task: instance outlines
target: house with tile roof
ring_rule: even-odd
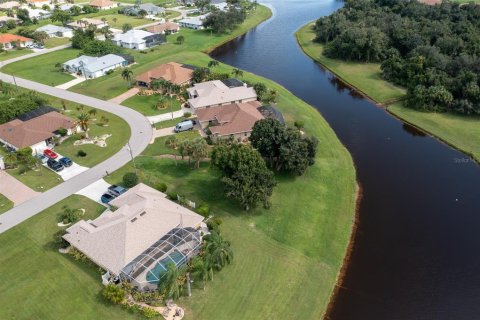
[[[114,8],[118,6],[118,3],[110,0],[91,0],[89,3],[89,5],[96,8],[100,10],[105,10]]]
[[[86,29],[91,25],[92,25],[98,28],[96,29],[100,29],[103,27],[108,26],[108,23],[98,19],[87,18],[83,18],[78,20],[67,24],[67,25],[73,29]]]
[[[138,50],[142,50],[165,42],[165,35],[156,34],[142,30],[133,29],[121,34],[115,34],[112,40],[116,45],[125,48],[133,49]]]
[[[173,201],[167,199],[166,195],[144,184],[140,183],[109,203],[118,209],[114,211],[107,210],[97,218],[93,220],[82,220],[69,227],[63,237],[72,246],[84,254],[92,261],[110,274],[130,282],[140,290],[156,288],[169,263],[174,263],[177,267],[188,262],[191,257],[198,254],[201,244],[201,231],[204,226],[203,217]]]
[[[70,73],[82,74],[88,78],[96,78],[105,75],[108,71],[127,66],[128,64],[127,60],[123,57],[118,55],[113,54],[109,54],[101,57],[95,57],[83,55],[77,58],[68,61],[62,64],[63,70]]]
[[[197,83],[192,87],[187,90],[190,98],[188,101],[190,107],[195,110],[234,103],[243,103],[257,100],[257,95],[255,91],[252,87],[248,87],[242,82],[236,79],[228,79],[224,81],[217,80]]]
[[[0,4],[0,10],[5,11],[12,9],[14,9],[19,7],[22,5],[18,2],[16,1],[9,1],[1,3]]]
[[[24,114],[9,122],[0,125],[0,142],[10,148],[16,150],[27,147],[31,147],[34,154],[39,153],[53,144],[53,139],[55,132],[62,128],[67,129],[67,134],[69,135],[77,131],[77,123],[72,119],[60,113],[56,109],[49,107],[40,107]]]
[[[122,12],[127,15],[133,16],[137,16],[141,10],[145,10],[149,16],[154,16],[165,13],[165,8],[157,6],[152,3],[143,3],[138,5],[125,7]]]
[[[3,48],[7,50],[12,49],[18,47],[24,47],[28,45],[33,44],[33,39],[17,35],[5,33],[4,34],[0,34],[0,42],[3,46]]]
[[[264,119],[264,117],[258,109],[261,107],[261,103],[257,101],[249,101],[251,102],[239,103],[234,103],[197,110],[196,113],[198,120],[201,126],[213,139],[233,137],[239,141],[243,141],[249,137],[252,131],[254,124],[259,120]]]
[[[50,0],[26,0],[26,3],[32,6],[40,8],[46,5],[50,6],[51,4]]]
[[[172,33],[170,34],[177,33],[180,29],[180,28],[179,24],[172,22],[164,22],[166,23],[162,23],[152,26],[148,27],[146,30],[153,33],[157,33],[161,34]]]
[[[68,38],[72,38],[73,36],[73,30],[70,28],[48,24],[43,26],[36,29],[37,32],[45,32],[50,38],[54,37],[58,37],[62,38],[63,37]]]
[[[177,85],[184,85],[189,84],[192,78],[194,67],[174,62],[169,62],[155,67],[135,77],[138,86],[145,87],[150,87],[151,82],[157,80],[165,80]]]

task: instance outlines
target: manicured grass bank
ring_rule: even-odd
[[[458,115],[443,113],[426,113],[407,108],[398,103],[388,106],[388,111],[401,119],[418,127],[437,137],[452,146],[472,156],[480,163],[480,117],[467,117]]]
[[[243,211],[229,199],[225,199],[223,187],[219,179],[219,173],[204,162],[199,170],[192,169],[186,161],[159,158],[155,156],[173,152],[163,147],[164,138],[147,148],[142,155],[135,160],[142,180],[151,185],[164,181],[169,187],[169,191],[177,192],[198,203],[209,203],[213,213],[224,218],[223,230],[226,238],[232,241],[235,253],[235,262],[216,276],[214,281],[208,284],[206,292],[195,290],[192,298],[182,300],[180,304],[188,307],[188,319],[320,319],[325,310],[338,275],[350,236],[355,208],[355,172],[351,157],[326,122],[317,111],[276,83],[246,72],[243,79],[254,82],[262,81],[270,88],[277,90],[279,97],[278,105],[290,125],[295,119],[305,120],[305,131],[321,140],[316,163],[301,177],[277,176],[279,183],[272,197],[272,209],[257,208],[248,213]],[[171,56],[175,58],[182,57],[181,62],[205,66],[210,59],[207,55],[192,52]],[[119,184],[124,173],[133,170],[130,164],[110,175],[108,182]],[[218,72],[230,72],[232,68],[222,64],[216,68]]]
[[[7,198],[4,195],[0,194],[0,214],[5,212],[12,208],[14,203]]]
[[[388,102],[402,97],[405,93],[404,89],[397,87],[381,78],[380,70],[378,64],[373,64],[351,63],[327,58],[322,55],[322,45],[311,42],[314,36],[314,32],[311,28],[312,24],[308,24],[297,31],[296,36],[299,44],[306,54],[330,70],[351,85],[378,103],[384,104]],[[404,121],[424,130],[454,147],[472,156],[480,162],[480,118],[476,117],[465,117],[452,114],[425,113],[404,107],[401,102],[397,102],[388,106],[387,109],[393,114]]]
[[[376,102],[381,103],[386,103],[400,98],[405,95],[406,91],[402,88],[388,82],[382,79],[380,67],[379,63],[369,63],[347,62],[335,59],[331,59],[326,57],[322,54],[323,50],[323,46],[312,41],[315,35],[312,29],[313,24],[307,24],[295,33],[298,43],[306,54],[329,70],[336,74],[339,78]]]

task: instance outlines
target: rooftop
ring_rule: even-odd
[[[221,136],[247,132],[251,132],[255,122],[264,118],[262,114],[257,109],[262,105],[257,100],[245,103],[235,103],[222,106],[218,106],[197,110],[196,114],[200,122],[203,122],[217,120],[218,125],[208,127],[212,133]]]
[[[171,22],[164,22],[166,23],[161,23],[147,28],[147,31],[154,33],[162,33],[167,30],[178,30],[179,28],[179,24]]]
[[[72,128],[75,126],[75,122],[70,118],[63,115],[56,111],[51,111],[47,113],[40,112],[40,115],[36,116],[28,113],[19,117],[19,118],[4,124],[0,125],[0,138],[10,144],[18,148],[28,147],[45,140],[53,136],[53,132],[61,128]],[[29,119],[25,121],[20,120],[21,118]]]
[[[166,195],[144,184],[140,183],[109,203],[119,208],[115,212],[107,211],[94,220],[82,220],[67,229],[67,234],[63,236],[70,244],[82,252],[98,265],[114,274],[119,275],[122,269],[172,230],[180,226],[187,228],[197,228],[203,220],[203,217],[180,205],[167,199]]]
[[[94,7],[108,7],[116,5],[116,3],[110,0],[91,0],[89,4]]]
[[[108,23],[98,19],[84,18],[81,19],[67,24],[70,26],[75,27],[81,27],[81,28],[85,27],[85,22],[86,24],[87,25],[97,25],[95,26],[104,25],[108,25]]]
[[[145,31],[143,30],[133,29],[121,34],[116,34],[113,39],[115,41],[120,41],[126,43],[141,43],[145,41],[144,39],[149,37],[151,36],[155,36],[155,34],[150,32]]]
[[[70,29],[65,27],[48,24],[49,25],[42,26],[35,30],[38,32],[42,32],[42,31],[50,34],[51,33],[64,32],[68,32],[72,30]]]
[[[187,89],[191,96],[196,96],[196,98],[192,98],[188,100],[189,102],[195,109],[238,101],[252,99],[256,99],[257,97],[255,90],[253,88],[244,86],[230,88],[221,81],[216,80],[196,84],[191,88]]]
[[[17,41],[24,42],[32,41],[32,39],[17,35],[5,33],[6,34],[0,34],[0,43],[9,43]]]
[[[87,71],[94,72],[105,69],[105,68],[122,63],[126,61],[123,57],[113,54],[109,54],[101,57],[94,57],[83,55],[77,58],[68,61],[63,64],[65,65],[78,68],[82,64]]]
[[[191,80],[192,76],[193,69],[190,67],[185,67],[184,65],[174,62],[170,62],[168,63],[162,64],[144,73],[143,73],[136,77],[136,80],[141,82],[150,83],[152,80],[163,79],[179,85]]]
[[[193,25],[202,26],[203,24],[203,19],[205,19],[207,15],[202,15],[198,16],[185,18],[180,20],[179,23],[189,24]]]

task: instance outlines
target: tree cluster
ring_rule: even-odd
[[[242,9],[238,9],[234,7],[230,7],[227,11],[213,10],[206,18],[203,23],[204,27],[212,29],[215,33],[224,33],[232,30],[238,25],[242,23],[246,18],[246,11]]]
[[[415,1],[391,0],[347,0],[344,7],[328,17],[323,17],[317,20],[314,27],[316,34],[315,41],[325,44],[324,54],[328,57],[365,62],[380,62],[384,78],[408,89],[406,104],[412,108],[429,111],[451,111],[468,115],[480,114],[480,6],[472,3],[460,5],[446,1],[434,6],[425,5]]]
[[[281,172],[286,172],[293,173],[297,175],[301,175],[305,172],[307,168],[315,163],[315,159],[318,141],[315,137],[303,137],[298,129],[285,126],[275,119],[263,119],[255,123],[250,137],[250,141],[252,145],[262,156],[266,161],[271,169]]]
[[[273,173],[268,169],[264,160],[258,152],[248,145],[220,141],[214,148],[212,152],[212,165],[218,168],[223,174],[222,181],[224,185],[227,196],[231,197],[237,200],[246,211],[260,203],[266,208],[270,207],[269,198],[272,194],[276,182]]]
[[[46,104],[46,100],[41,97],[35,92],[22,93],[14,95],[14,88],[10,85],[2,82],[0,85],[0,89],[3,94],[12,98],[5,101],[0,101],[0,124],[8,122],[16,118],[20,115],[35,109]]]
[[[122,52],[122,49],[114,44],[112,41],[107,39],[103,41],[95,39],[95,28],[88,28],[85,30],[78,29],[74,31],[74,35],[72,38],[72,48],[82,49],[82,53],[87,55],[94,56],[101,56],[109,54],[113,54]]]

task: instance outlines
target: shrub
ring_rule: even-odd
[[[126,188],[131,188],[138,184],[139,180],[137,174],[133,172],[127,172],[123,177],[123,183]]]
[[[206,204],[202,204],[197,208],[196,212],[204,217],[208,217],[210,212],[210,209],[208,205]]]
[[[68,131],[68,130],[64,128],[61,128],[57,130],[58,134],[63,137],[67,135]]]
[[[153,318],[159,315],[159,313],[153,309],[148,307],[144,307],[142,310],[142,312],[143,316],[150,319],[151,318]]]
[[[111,69],[107,71],[106,70],[105,74],[108,75],[112,74],[114,71],[115,70]]]
[[[102,296],[109,301],[115,304],[119,304],[123,302],[125,298],[125,292],[114,284],[109,284],[103,288],[102,292]]]
[[[165,183],[161,182],[162,183],[158,183],[155,187],[158,191],[165,193],[167,191],[168,187]]]
[[[294,126],[299,130],[303,129],[304,128],[304,124],[305,124],[303,120],[297,120],[294,122]]]
[[[184,115],[185,118],[189,118],[193,115],[189,112],[185,112]]]
[[[171,200],[176,201],[177,199],[177,193],[173,192],[168,192],[167,194],[167,198]]]
[[[148,52],[145,50],[140,50],[139,52],[143,54],[147,54]]]
[[[223,221],[220,217],[215,217],[212,219],[210,219],[218,225],[218,226],[222,225]]]
[[[86,157],[87,155],[87,153],[85,151],[81,150],[80,149],[77,153],[77,156],[82,157]]]
[[[212,231],[212,230],[217,232],[218,233],[220,232],[219,227],[219,226],[215,221],[214,219],[211,219],[207,221],[207,226],[210,231]]]

